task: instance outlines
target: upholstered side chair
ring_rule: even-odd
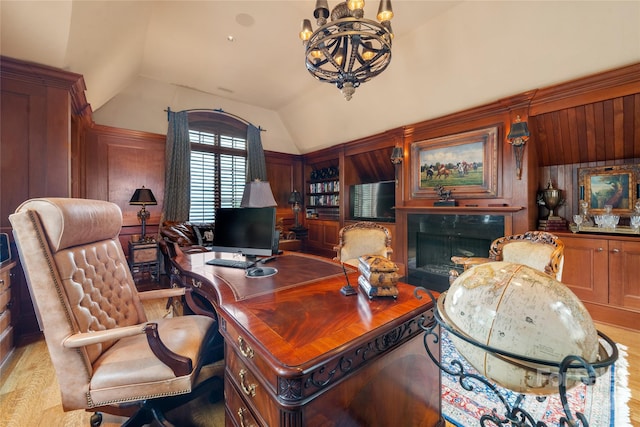
[[[490,247],[488,258],[472,257],[452,257],[452,262],[463,266],[465,270],[475,265],[491,261],[504,261],[522,264],[546,273],[561,281],[564,261],[564,243],[556,235],[543,231],[528,231],[524,233],[501,237],[493,241]],[[458,276],[457,270],[451,270],[450,275],[450,283]]]
[[[391,245],[391,235],[389,229],[379,224],[371,222],[357,222],[343,227],[339,232],[339,244],[334,247],[336,254],[334,260],[357,267],[358,265],[358,258],[363,255],[380,255],[389,258],[393,252]]]
[[[155,420],[162,425],[171,425],[162,413],[181,405],[204,390],[210,392],[212,381],[221,381],[223,370],[220,351],[216,350],[219,337],[218,326],[215,317],[199,315],[173,317],[147,321],[142,302],[143,298],[166,297],[185,294],[185,288],[137,292],[118,237],[122,224],[122,213],[117,205],[104,201],[62,198],[31,199],[22,204],[10,218],[18,250],[40,326],[43,332],[56,373],[61,393],[62,406],[65,411],[80,409],[96,412],[91,421],[92,425],[100,425],[102,412],[131,417],[122,425],[135,426],[147,424]]]

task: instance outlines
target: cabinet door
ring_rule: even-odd
[[[327,249],[332,250],[339,242],[338,238],[339,232],[339,222],[335,221],[324,221],[324,244]]]
[[[307,223],[308,230],[307,245],[311,248],[318,249],[322,248],[323,238],[323,231],[324,229],[321,221],[315,220],[308,220]]]
[[[562,282],[568,286],[581,300],[591,302],[608,303],[609,266],[608,261],[608,241],[603,239],[588,239],[567,237],[563,236],[561,240],[565,243],[564,256],[564,264],[562,278]]]
[[[611,240],[609,243],[609,283],[610,303],[612,304],[640,310],[640,242],[626,241],[617,241]]]

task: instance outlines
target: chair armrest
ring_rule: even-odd
[[[117,340],[123,338],[140,334],[144,334],[147,323],[98,331],[79,333],[74,334],[66,338],[63,342],[63,346],[66,348],[77,348],[109,341]]]
[[[187,254],[194,253],[210,252],[210,250],[204,246],[198,245],[192,245],[190,246],[181,248],[182,252]]]
[[[468,257],[452,256],[451,261],[456,264],[464,266],[464,270],[468,269],[469,267],[489,262],[494,261],[490,258],[480,257]]]
[[[64,348],[76,348],[101,343],[106,341],[110,341],[141,334],[145,334],[150,348],[153,353],[159,360],[170,368],[176,376],[184,376],[191,372],[193,368],[191,359],[176,353],[167,348],[161,340],[157,330],[158,326],[157,323],[150,322],[147,323],[99,331],[74,334],[66,338],[63,342]]]
[[[138,294],[141,301],[147,301],[157,299],[167,299],[173,297],[184,296],[187,291],[185,288],[179,287],[173,287],[175,288],[152,290],[140,292]]]

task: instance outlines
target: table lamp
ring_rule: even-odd
[[[240,207],[275,207],[277,204],[274,198],[269,182],[257,179],[246,183],[240,205]]]
[[[134,193],[129,202],[130,205],[142,205],[141,209],[137,215],[141,222],[141,241],[146,241],[146,220],[149,218],[150,214],[145,207],[147,205],[157,205],[157,202],[151,190],[144,187],[136,189]]]
[[[300,193],[295,189],[290,195],[288,201],[289,204],[292,205],[292,210],[294,214],[295,224],[293,229],[300,229],[299,218],[299,213],[301,209],[302,197]]]

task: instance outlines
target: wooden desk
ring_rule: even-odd
[[[279,269],[276,275],[264,278],[246,278],[243,270],[205,265],[207,259],[224,254],[201,253],[177,256],[176,260],[181,269],[192,278],[190,283],[203,289],[215,299],[225,342],[225,393],[226,425],[231,426],[261,425],[266,426],[429,426],[444,425],[440,416],[440,377],[438,369],[426,354],[418,321],[424,316],[431,318],[432,306],[428,298],[419,300],[413,296],[414,287],[403,283],[398,285],[400,293],[397,299],[369,299],[359,291],[358,295],[346,297],[338,291],[345,283],[341,265],[327,259],[296,253],[287,253],[265,266]],[[350,284],[356,286],[358,274],[355,269],[349,269]],[[432,351],[439,356],[437,346]]]

